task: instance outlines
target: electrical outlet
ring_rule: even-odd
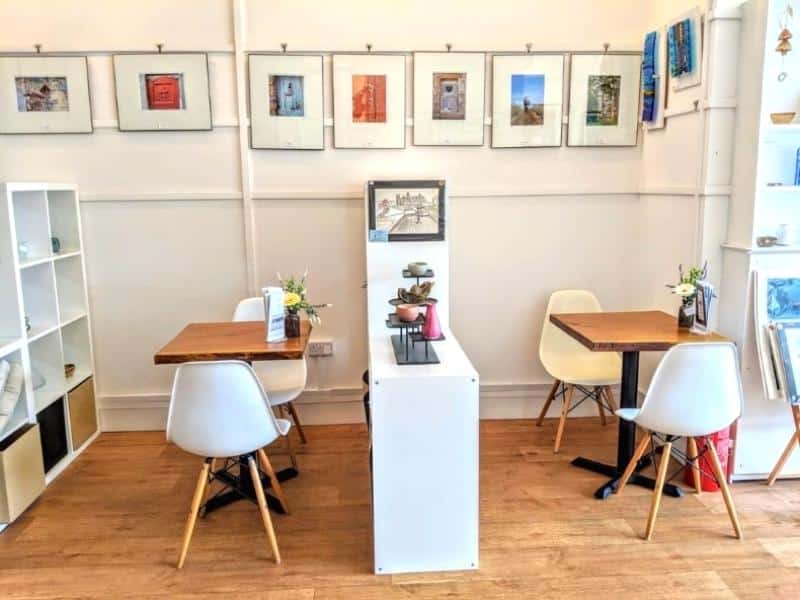
[[[314,357],[330,356],[333,355],[333,342],[330,340],[318,340],[314,341],[310,341],[308,345],[308,352],[309,356]]]

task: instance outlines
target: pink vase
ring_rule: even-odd
[[[431,302],[427,304],[425,321],[422,328],[422,336],[428,340],[435,340],[440,338],[442,334],[441,328],[436,309],[436,303]]]

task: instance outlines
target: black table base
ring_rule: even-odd
[[[619,427],[616,466],[603,463],[582,457],[578,457],[572,461],[572,465],[607,476],[611,479],[605,483],[594,492],[595,499],[607,499],[617,487],[625,469],[633,456],[636,432],[636,425],[632,422],[619,418]],[[620,400],[620,408],[637,408],[638,386],[639,352],[633,351],[623,352]],[[651,464],[651,459],[643,458],[637,465],[627,484],[637,485],[651,489],[655,489],[655,481],[648,477],[641,475],[639,471]],[[674,497],[682,497],[682,490],[678,487],[671,484],[664,484],[663,494]]]
[[[253,481],[250,474],[247,455],[239,456],[238,463],[239,475],[234,475],[225,468],[213,472],[213,478],[225,484],[227,491],[222,491],[211,498],[205,503],[202,513],[203,516],[239,500],[247,499],[257,504]],[[261,479],[265,492],[266,500],[269,508],[280,515],[285,513],[278,499],[266,491],[272,486],[268,477],[262,475]],[[296,469],[291,467],[276,472],[277,480],[281,482],[297,477],[299,473]]]

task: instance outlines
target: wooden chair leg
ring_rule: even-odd
[[[607,425],[605,414],[605,410],[603,406],[602,393],[600,387],[595,387],[593,393],[595,402],[597,406],[601,422],[603,426]]]
[[[294,406],[292,402],[288,402],[287,405],[289,411],[295,424],[302,443],[306,444],[307,439],[297,413]]]
[[[800,406],[796,405],[792,405],[792,410],[795,427],[795,433],[790,439],[785,448],[783,453],[770,474],[766,484],[772,486],[779,475],[792,452],[795,441],[800,446]]]
[[[695,438],[690,436],[687,439],[688,458],[692,469],[693,481],[697,495],[701,493],[702,489],[699,454],[697,444]]]
[[[773,468],[767,480],[766,484],[769,486],[773,485],[792,453],[796,444],[800,444],[800,438],[797,433],[794,433],[789,440],[780,458]]]
[[[665,442],[658,469],[657,477],[651,503],[651,507],[647,522],[645,534],[645,539],[649,541],[652,537],[660,504],[663,488],[666,478],[668,467],[670,461],[672,444],[671,442]]]
[[[561,383],[561,381],[556,379],[552,385],[536,422],[536,426],[540,427],[553,400],[556,394]]]
[[[706,437],[705,441],[707,450],[714,473],[721,490],[728,514],[734,529],[737,538],[742,539],[743,535],[736,511],[732,496],[727,482],[725,473],[723,471],[713,444],[710,438]]]
[[[262,448],[257,451],[261,467],[268,476],[273,490],[281,505],[286,514],[289,514],[289,510],[288,505],[283,494],[282,488],[278,479],[265,451]]]
[[[651,434],[648,432],[643,432],[642,438],[637,446],[631,459],[621,477],[615,490],[615,494],[621,494],[624,488],[634,471],[637,464],[646,450],[651,438]]]
[[[205,495],[205,491],[208,480],[208,476],[210,465],[210,458],[204,460],[196,485],[185,528],[180,552],[177,564],[178,570],[183,567],[190,543],[196,522],[200,506]]]
[[[289,454],[292,466],[297,471],[297,460],[292,441],[291,442],[291,437],[288,433],[285,437],[286,442],[287,450]]]
[[[562,410],[557,430],[554,448],[554,453],[558,453],[560,448],[561,441],[563,434],[568,413],[574,391],[574,387],[572,384],[568,384],[566,390],[563,401]]]
[[[265,496],[261,481],[255,461],[251,455],[248,459],[249,468],[253,482],[259,509],[264,527],[267,533],[274,559],[276,564],[280,564],[281,559],[277,542]]]
[[[607,401],[612,415],[617,411],[617,407],[612,390],[610,386],[605,386],[604,389]]]

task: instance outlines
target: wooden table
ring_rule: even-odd
[[[677,344],[688,343],[730,341],[725,337],[715,333],[704,335],[678,329],[676,318],[661,311],[639,311],[635,312],[615,312],[556,314],[550,316],[551,322],[592,351],[622,353],[622,370],[620,400],[620,408],[637,408],[639,353],[643,351],[665,351]],[[636,428],[634,423],[620,419],[616,465],[609,465],[581,457],[574,459],[573,465],[606,475],[612,478],[595,492],[595,497],[603,499],[613,492],[618,479],[631,459],[634,449]],[[649,463],[649,459],[642,460],[629,482],[653,489],[655,481],[637,473]],[[667,484],[664,488],[664,493],[677,497],[681,496],[680,488]]]
[[[274,360],[295,360],[304,358],[312,326],[306,321],[301,322],[301,336],[267,344],[264,320],[233,322],[192,323],[186,326],[181,332],[154,355],[154,364],[176,364],[195,361],[240,360],[248,362]],[[235,463],[214,472],[214,477],[225,484],[230,491],[217,494],[206,502],[204,514],[245,498],[256,501],[254,488],[246,456],[238,457],[238,476],[232,473],[230,468],[237,468]],[[296,477],[299,473],[293,467],[276,472],[278,480],[283,481]],[[282,505],[271,494],[267,494],[267,503],[272,510],[283,513]],[[269,478],[264,477],[261,482],[266,490],[270,485]]]

